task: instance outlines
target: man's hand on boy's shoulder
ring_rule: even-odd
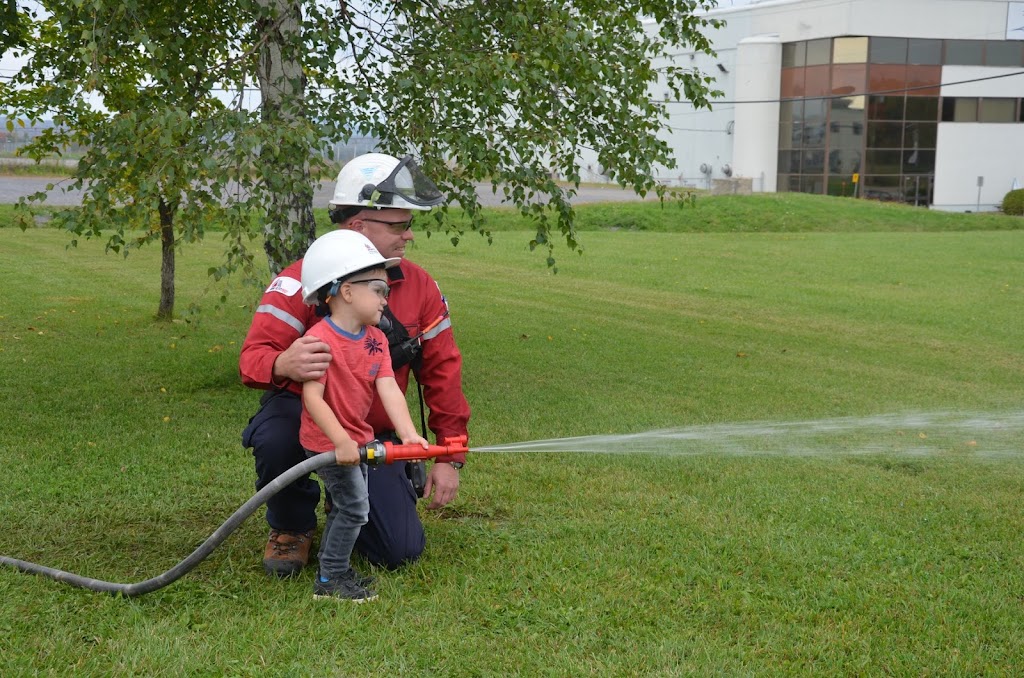
[[[295,340],[286,350],[279,354],[274,364],[273,371],[275,382],[279,383],[287,379],[297,382],[303,382],[323,377],[331,361],[330,346],[321,340],[313,336],[302,336]]]

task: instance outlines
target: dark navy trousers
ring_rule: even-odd
[[[369,468],[367,482],[370,508],[368,522],[361,529],[355,549],[374,565],[395,568],[419,558],[425,547],[425,532],[417,513],[415,491],[406,474],[404,462]],[[274,391],[263,394],[260,408],[250,420],[242,435],[243,447],[252,448],[257,475],[256,490],[261,489],[285,471],[307,459],[299,440],[299,429],[302,405],[300,397],[288,391]],[[267,501],[266,519],[272,529],[294,532],[315,530],[320,499],[320,484],[310,475],[293,483]],[[380,440],[394,439],[390,432],[380,432]]]

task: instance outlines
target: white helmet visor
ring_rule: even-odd
[[[411,156],[405,156],[388,176],[376,185],[369,184],[362,189],[361,198],[372,202],[374,206],[386,207],[401,203],[396,197],[412,205],[428,208],[443,203],[443,196],[432,181],[422,172]]]

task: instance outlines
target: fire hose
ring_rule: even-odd
[[[128,584],[103,581],[9,557],[0,555],[0,564],[10,566],[26,573],[43,575],[76,587],[128,597],[140,596],[167,586],[191,571],[215,549],[266,501],[296,480],[333,463],[336,457],[331,452],[315,456],[289,469],[264,487],[238,509],[197,548],[186,558],[162,574],[140,582]],[[441,445],[431,445],[427,448],[414,444],[407,445],[374,441],[359,448],[361,461],[372,467],[402,461],[420,461],[441,456],[468,452],[466,435],[446,438]]]

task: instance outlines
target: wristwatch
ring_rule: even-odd
[[[464,462],[450,461],[452,462],[446,462],[449,464],[456,470],[461,470],[464,466]]]

